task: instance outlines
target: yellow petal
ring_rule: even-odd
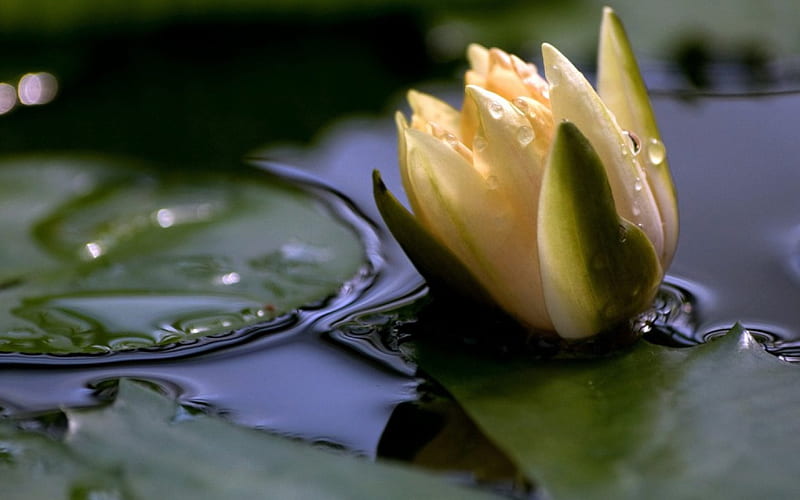
[[[489,70],[484,88],[502,96],[507,99],[511,99],[516,96],[528,95],[529,91],[516,71],[514,67],[510,55],[499,49],[494,48],[489,50]]]
[[[534,99],[529,97],[520,96],[512,100],[512,104],[524,114],[530,123],[535,135],[536,139],[533,143],[533,147],[539,155],[541,164],[545,166],[548,153],[553,139],[554,128],[554,123],[551,108]]]
[[[485,252],[495,261],[494,272],[504,286],[498,292],[504,295],[501,303],[507,311],[530,326],[540,329],[547,329],[550,323],[544,304],[540,283],[536,234],[538,201],[543,169],[542,158],[537,151],[537,144],[546,139],[538,137],[526,115],[502,97],[479,87],[470,86],[466,88],[467,100],[474,104],[478,117],[478,126],[473,147],[473,161],[476,169],[484,175],[489,185],[502,192],[510,208],[510,226],[501,234],[495,234],[486,244]]]
[[[598,56],[598,93],[615,116],[620,127],[634,132],[641,141],[642,151],[639,158],[647,173],[647,180],[652,190],[660,212],[664,231],[664,246],[660,258],[665,269],[669,266],[677,246],[679,226],[676,193],[666,158],[663,144],[643,79],[623,26],[611,8],[605,7],[603,14],[603,20],[601,25]]]
[[[460,113],[448,104],[428,94],[420,92],[414,90],[410,90],[407,95],[407,99],[415,117],[419,117],[428,122],[432,122],[458,137],[460,133]]]
[[[395,114],[395,121],[398,134],[398,152],[399,168],[403,187],[410,205],[413,212],[419,214],[420,201],[415,195],[412,188],[409,175],[407,158],[408,156],[408,149],[405,138],[406,136],[406,130],[410,127],[402,113],[398,111]]]
[[[478,123],[475,142],[473,144],[473,161],[476,169],[507,195],[520,216],[530,219],[534,224],[538,201],[538,193],[542,175],[543,165],[533,145],[543,140],[537,137],[529,120],[521,111],[501,96],[488,90],[474,86],[467,86],[466,91],[466,99],[474,104],[477,111]]]
[[[409,169],[412,187],[416,196],[425,201],[421,214],[432,232],[473,271],[476,278],[482,283],[498,305],[531,329],[552,330],[541,296],[541,285],[535,265],[536,259],[535,226],[521,227],[520,216],[511,205],[506,192],[496,187],[490,179],[484,177],[446,144],[426,134],[410,129],[406,133]]]
[[[547,78],[551,85],[550,94],[554,121],[558,123],[564,120],[574,123],[588,139],[600,158],[606,170],[617,210],[621,216],[641,228],[654,246],[658,255],[662,254],[664,247],[664,234],[659,210],[644,171],[636,159],[629,136],[625,135],[612,114],[582,74],[574,67],[570,61],[551,45],[543,43],[542,50]]]
[[[489,50],[479,44],[473,43],[467,47],[467,57],[472,70],[482,75],[487,75],[489,68]]]

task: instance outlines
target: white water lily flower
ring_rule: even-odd
[[[546,80],[538,74],[536,67],[498,49],[470,46],[464,106],[460,112],[432,96],[411,90],[408,96],[413,113],[409,122],[398,112],[399,158],[403,182],[413,215],[395,200],[375,175],[375,198],[385,221],[419,270],[434,287],[442,284],[500,308],[530,331],[571,340],[585,339],[617,327],[649,307],[677,246],[678,220],[675,192],[647,93],[621,23],[610,8],[605,8],[601,27],[597,92],[567,58],[548,43],[542,47]]]

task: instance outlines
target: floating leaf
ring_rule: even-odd
[[[273,317],[334,295],[345,281],[355,278],[365,259],[361,236],[314,193],[257,171],[158,173],[99,160],[32,159],[0,163],[0,228],[5,236],[0,251],[0,351],[39,353],[87,353],[158,345],[225,332]]]
[[[190,415],[171,401],[137,384],[122,380],[115,403],[100,409],[68,410],[69,430],[63,444],[28,432],[14,430],[9,426],[0,427],[0,475],[3,479],[3,499],[10,500],[40,498],[109,498],[124,500],[161,498],[182,499],[344,498],[486,498],[482,493],[451,485],[442,479],[401,466],[370,463],[364,460],[331,453],[262,432],[235,426],[224,421],[200,415]]]
[[[675,349],[639,342],[633,349],[605,359],[565,361],[493,361],[436,349],[424,344],[419,347],[421,368],[435,377],[449,390],[490,437],[506,450],[529,476],[537,480],[557,500],[569,499],[714,498],[739,499],[764,498],[794,498],[797,491],[796,477],[797,451],[800,447],[800,393],[794,389],[800,382],[800,368],[774,358],[738,325],[724,337],[698,347]]]

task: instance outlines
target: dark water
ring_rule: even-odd
[[[456,468],[491,482],[513,477],[513,465],[487,443],[498,470],[479,474],[477,466],[426,461],[421,450],[455,425],[468,428],[472,424],[417,377],[414,364],[406,360],[396,342],[415,317],[415,304],[424,294],[424,284],[380,224],[371,197],[370,170],[378,167],[392,191],[401,193],[396,164],[395,133],[391,119],[351,119],[326,132],[310,150],[275,149],[257,154],[256,164],[306,182],[322,182],[343,192],[347,198],[336,201],[337,211],[361,232],[368,251],[371,272],[343,288],[338,298],[270,324],[176,349],[125,352],[99,358],[8,357],[0,360],[0,402],[6,415],[28,415],[65,406],[95,405],[97,387],[116,377],[133,377],[157,382],[183,403],[225,416],[236,422],[375,457],[380,455],[409,460],[434,469]],[[746,328],[764,332],[770,350],[791,360],[800,357],[800,177],[796,133],[800,94],[683,99],[669,96],[656,96],[655,104],[678,191],[682,221],[679,250],[655,308],[642,321],[649,338],[678,345],[691,345],[740,321]],[[526,486],[506,486],[505,493],[525,496]],[[484,439],[472,425],[473,439]],[[280,166],[291,163],[303,173]]]

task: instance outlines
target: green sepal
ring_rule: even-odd
[[[434,295],[443,299],[454,298],[464,299],[492,308],[496,307],[489,294],[466,266],[407,210],[387,188],[381,178],[379,171],[374,170],[372,175],[373,183],[373,194],[378,209],[387,226],[415,267],[426,280]]]
[[[663,253],[660,257],[664,268],[668,268],[676,249],[679,230],[677,197],[660,134],[644,80],[622,23],[610,7],[604,9],[599,40],[597,90],[603,101],[614,114],[620,127],[636,134],[641,144],[641,152],[639,158],[647,172],[646,179],[651,188],[662,219],[664,234],[664,246]]]
[[[583,339],[615,328],[646,309],[652,302],[662,277],[662,271],[654,247],[642,230],[617,214],[607,176],[600,159],[588,140],[574,124],[563,121],[558,127],[543,181],[539,207],[538,242],[544,294],[548,312],[560,337],[568,339]]]

